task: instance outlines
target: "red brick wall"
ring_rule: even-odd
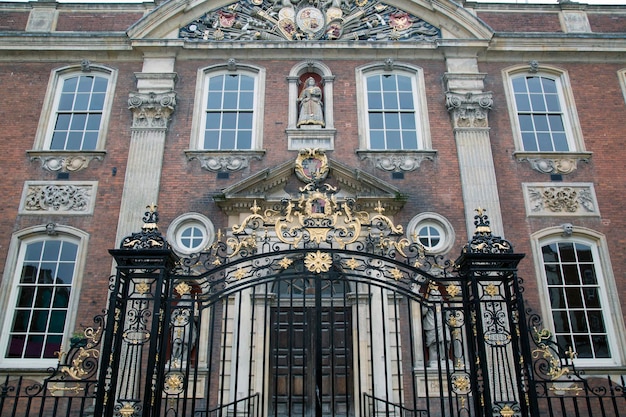
[[[496,32],[562,32],[561,26],[558,13],[535,13],[513,12],[485,12],[481,11],[477,13],[478,17],[484,21]]]
[[[126,31],[129,27],[140,19],[144,15],[141,13],[111,13],[113,12],[100,13],[60,12],[58,18],[56,29],[58,31]]]
[[[0,31],[24,31],[29,17],[29,12],[16,12],[4,11],[0,13]]]
[[[608,14],[599,14],[587,13],[592,32],[599,33],[622,33],[626,32],[626,14],[618,14],[614,13]]]

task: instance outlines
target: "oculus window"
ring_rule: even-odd
[[[167,235],[167,239],[177,253],[184,255],[200,252],[215,241],[215,230],[213,224],[210,219],[203,215],[198,213],[186,213],[176,218],[168,228]]]

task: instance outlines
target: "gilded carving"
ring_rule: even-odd
[[[163,129],[167,128],[170,116],[174,111],[176,104],[176,93],[172,91],[165,93],[129,93],[128,105],[133,115],[133,121],[132,128],[142,128]]]

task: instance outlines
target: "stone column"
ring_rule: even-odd
[[[158,202],[162,164],[166,135],[170,116],[174,112],[176,104],[176,95],[173,89],[176,77],[174,72],[158,73],[146,71],[148,59],[144,65],[144,72],[136,74],[139,92],[130,92],[128,104],[133,116],[129,151],[117,230],[117,242],[137,228],[139,217],[145,210],[145,206]]]
[[[503,235],[503,229],[498,190],[489,134],[488,113],[492,105],[492,95],[488,92],[461,92],[447,91],[446,96],[446,105],[452,119],[458,155],[466,222],[469,235],[473,229],[474,211],[478,208],[485,209],[489,214],[492,230],[499,235]]]

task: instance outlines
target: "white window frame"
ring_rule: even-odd
[[[190,149],[201,152],[242,152],[258,150],[262,148],[263,128],[263,118],[261,112],[263,108],[261,100],[264,96],[265,74],[265,70],[259,67],[249,65],[237,64],[235,69],[229,68],[227,64],[211,66],[198,70],[196,89],[196,93],[194,107],[194,115],[192,123],[192,132],[191,136]],[[245,75],[251,77],[254,81],[254,86],[252,132],[251,149],[204,149],[204,133],[206,121],[206,103],[208,92],[208,83],[210,78],[218,75]]]
[[[75,327],[77,308],[87,255],[86,250],[89,238],[88,233],[69,226],[55,225],[53,236],[48,234],[45,225],[40,225],[16,232],[12,236],[1,286],[0,306],[4,312],[13,311],[17,298],[17,285],[20,279],[26,246],[30,243],[46,240],[65,240],[76,244],[78,248],[72,285],[72,289],[68,306],[68,312],[63,333],[62,349],[67,351],[70,343],[71,331]],[[30,358],[6,358],[9,338],[9,332],[12,324],[13,314],[8,314],[0,315],[0,328],[2,332],[0,336],[0,368],[29,369],[45,369],[56,366],[59,358],[34,359]]]
[[[423,69],[418,67],[407,64],[394,62],[391,69],[386,67],[384,63],[371,64],[356,68],[356,83],[359,129],[359,146],[361,151],[374,152],[407,152],[431,150],[431,139],[429,125],[426,97],[426,92]],[[417,137],[417,148],[413,149],[372,149],[370,146],[370,136],[369,117],[367,95],[367,76],[380,75],[401,75],[409,77],[412,83],[414,103],[414,109]]]
[[[529,66],[518,66],[503,70],[504,87],[507,100],[514,141],[517,152],[515,154],[534,155],[567,155],[586,152],[581,128],[569,78],[567,71],[554,67],[542,66],[535,72],[529,72]],[[559,103],[562,110],[562,119],[568,145],[568,151],[529,151],[524,149],[520,126],[518,116],[518,112],[513,85],[513,79],[526,76],[543,77],[551,79],[555,81],[559,99]]]
[[[554,334],[555,329],[543,261],[542,247],[549,244],[559,242],[577,242],[591,247],[593,256],[601,303],[611,357],[607,358],[574,358],[574,364],[580,368],[596,368],[620,366],[626,362],[626,353],[621,348],[626,342],[625,332],[618,330],[625,328],[613,270],[611,266],[607,242],[604,235],[587,228],[573,226],[571,235],[564,232],[563,225],[542,230],[531,235],[532,252],[535,259],[535,265],[543,320],[546,327]],[[568,349],[564,345],[562,349]]]
[[[91,64],[88,72],[83,71],[80,65],[63,67],[52,71],[45,98],[35,140],[34,150],[63,153],[64,152],[83,152],[87,153],[101,151],[105,150],[106,141],[109,123],[117,77],[117,71],[113,69],[100,65]],[[83,75],[97,75],[108,79],[108,84],[103,109],[97,144],[95,150],[51,150],[50,146],[56,122],[57,111],[64,81],[69,78]]]

